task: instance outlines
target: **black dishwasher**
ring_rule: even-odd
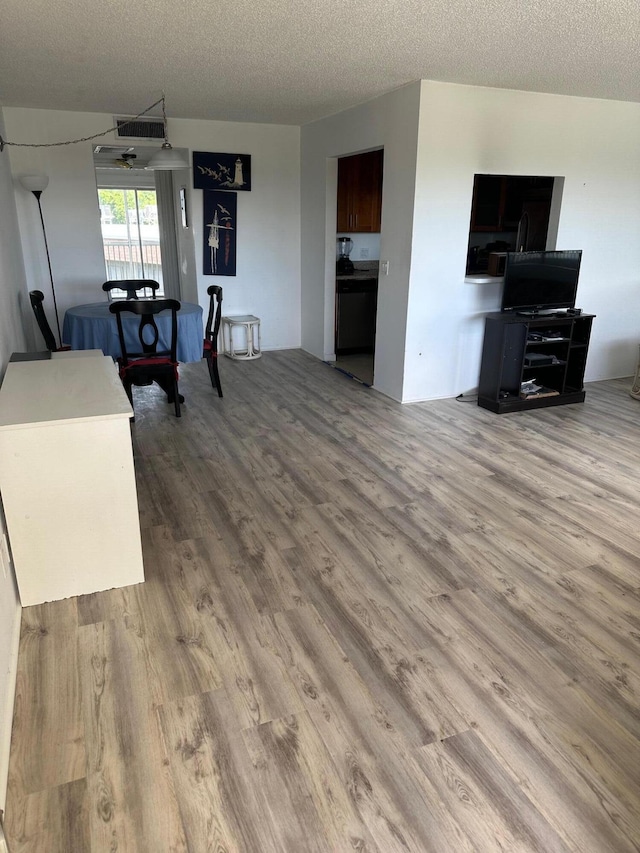
[[[342,355],[374,352],[377,298],[377,278],[338,278],[336,284],[336,355]]]

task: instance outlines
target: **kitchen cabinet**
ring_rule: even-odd
[[[506,178],[500,176],[486,175],[475,175],[471,217],[471,231],[502,231],[502,218],[504,209],[506,192]]]
[[[383,151],[379,150],[349,157],[340,158],[338,162],[337,231],[341,233],[378,233],[381,229],[382,182],[383,168]]]
[[[553,188],[553,178],[517,176],[485,175],[475,175],[471,217],[471,232],[516,232],[527,205],[535,205],[536,219],[548,226],[548,219]],[[528,246],[532,249],[543,248],[546,237],[546,227],[542,228],[538,223],[537,232],[543,241],[543,246]]]

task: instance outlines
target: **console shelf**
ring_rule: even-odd
[[[495,313],[487,316],[486,321],[478,394],[478,405],[497,413],[503,413],[582,402],[585,397],[583,382],[592,324],[595,314],[522,316],[514,313]],[[531,380],[545,389],[540,395],[523,399],[521,395],[521,384]]]

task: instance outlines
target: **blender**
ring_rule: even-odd
[[[354,270],[354,266],[349,256],[353,248],[353,241],[347,237],[337,237],[338,256],[336,268],[338,274],[353,274]]]

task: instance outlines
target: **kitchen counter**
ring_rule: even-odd
[[[350,274],[336,274],[336,281],[352,281],[378,279],[379,269],[378,262],[367,261],[363,262],[354,261],[354,272]]]
[[[348,274],[336,275],[336,281],[349,281],[374,280],[378,280],[378,275],[377,271],[373,272],[359,272],[357,271],[352,274]]]

